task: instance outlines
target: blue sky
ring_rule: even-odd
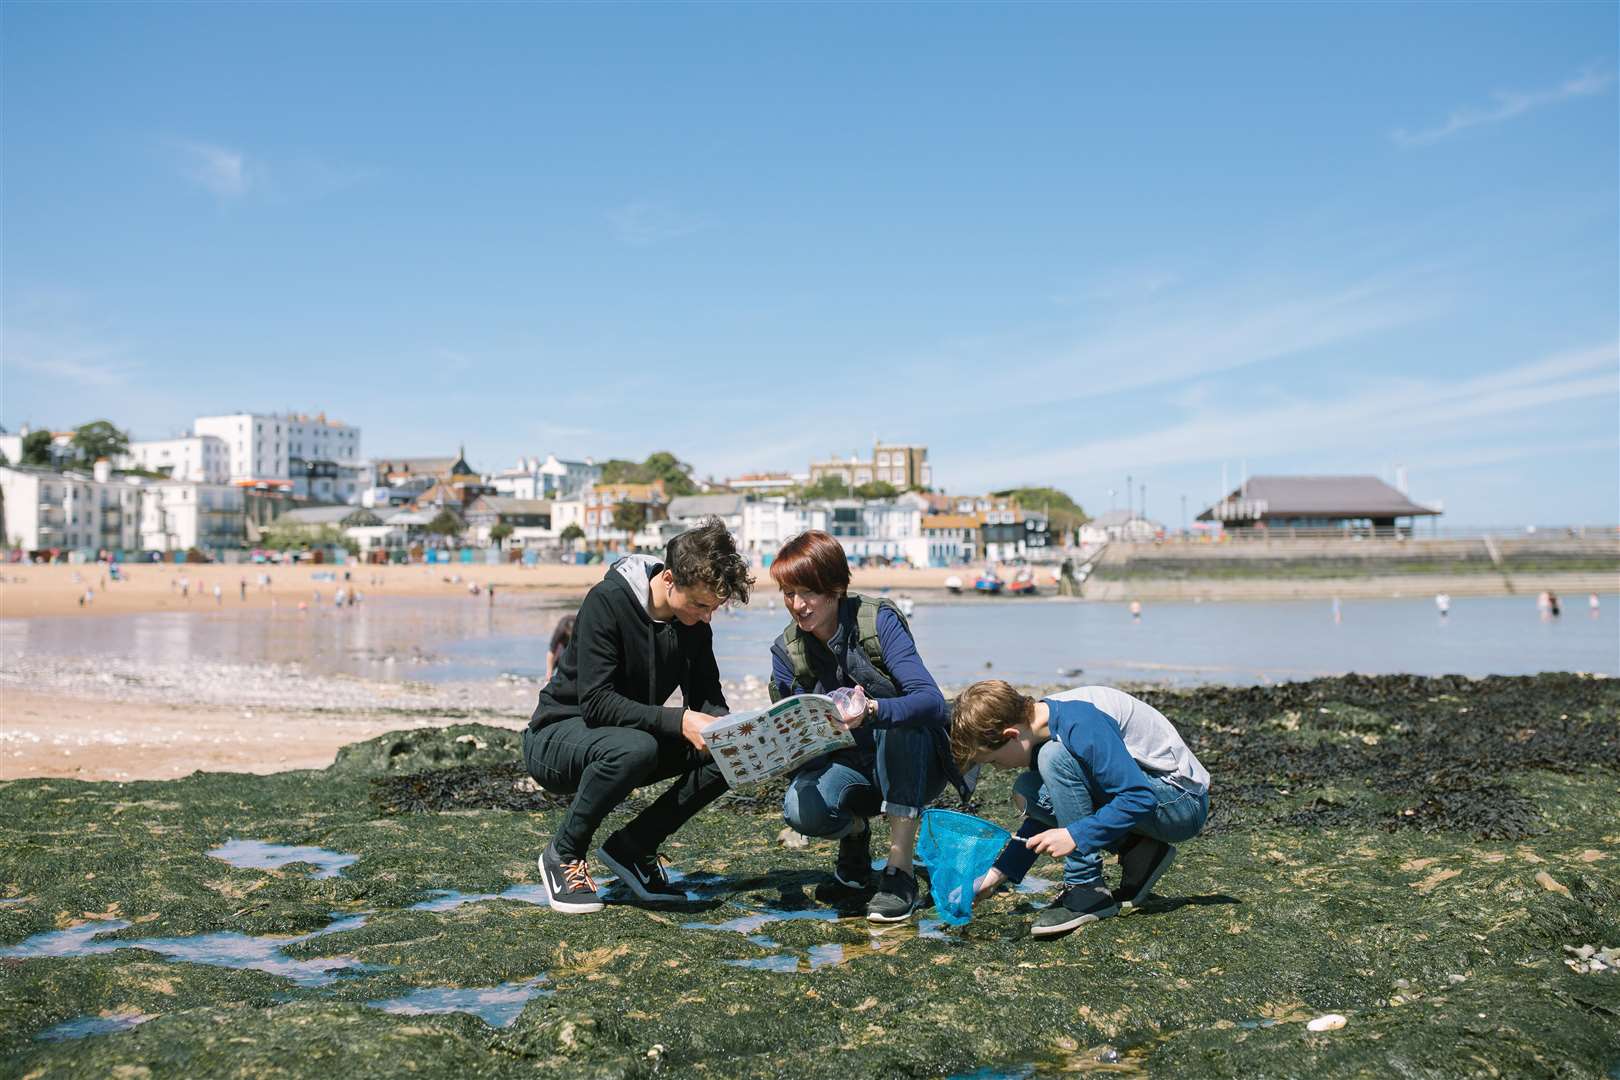
[[[1124,476],[1148,483],[1148,512],[1174,525],[1218,494],[1222,463],[1260,473],[1409,471],[1414,496],[1444,501],[1449,525],[1620,521],[1620,102],[1615,4],[1456,5],[922,6],[119,5],[10,3],[0,15],[3,136],[0,423],[66,426],[105,416],[145,438],[182,431],[197,413],[320,409],[362,427],[365,450],[378,456],[466,449],[487,470],[527,453],[639,457],[666,447],[715,477],[869,449],[873,437],[927,443],[938,481],[959,492],[1030,482],[1059,485],[1094,512],[1125,504]]]

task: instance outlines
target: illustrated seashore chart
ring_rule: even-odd
[[[809,760],[833,750],[854,744],[854,739],[840,722],[838,708],[831,698],[822,695],[804,694],[785,698],[764,709],[729,715],[707,728],[703,734],[730,787],[735,788],[787,772]]]

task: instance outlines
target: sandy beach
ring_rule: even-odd
[[[104,564],[0,564],[0,617],[200,610],[225,607],[248,608],[312,601],[317,590],[328,603],[337,587],[362,590],[366,597],[451,597],[467,595],[470,582],[502,592],[554,598],[561,602],[582,597],[605,574],[605,565],[439,565],[375,566],[212,564],[134,564],[121,567],[125,581],[110,581]],[[854,571],[855,590],[943,590],[945,579],[953,574],[966,578],[971,570],[873,568]],[[756,590],[774,595],[776,590],[766,571],[758,570]],[[269,574],[270,586],[258,585],[260,574]],[[87,589],[95,594],[82,605]],[[182,595],[181,580],[189,587]]]

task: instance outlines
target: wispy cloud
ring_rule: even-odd
[[[919,404],[939,414],[983,415],[988,403],[1023,399],[1031,386],[1041,387],[1044,398],[1094,402],[1104,395],[1186,382],[1264,362],[1299,356],[1425,319],[1443,311],[1451,301],[1451,287],[1430,267],[1416,267],[1314,288],[1272,277],[1192,284],[1170,296],[1117,310],[1104,325],[1048,327],[1034,332],[948,342],[915,358],[908,366],[906,380]],[[976,390],[970,398],[962,396],[957,376],[970,377]]]
[[[87,340],[75,334],[41,334],[9,325],[3,330],[4,346],[0,353],[0,367],[39,376],[88,389],[108,389],[127,385],[139,371],[139,365],[125,358],[121,346]]]
[[[1492,95],[1492,105],[1467,107],[1453,111],[1440,125],[1416,130],[1396,129],[1390,136],[1400,146],[1421,146],[1441,140],[1471,128],[1499,123],[1519,117],[1538,109],[1574,98],[1591,96],[1601,92],[1615,80],[1612,73],[1586,71],[1549,89],[1529,92],[1517,91],[1499,91]]]
[[[1418,432],[1431,442],[1443,432],[1477,432],[1479,420],[1577,401],[1587,401],[1620,394],[1620,343],[1609,343],[1530,362],[1498,372],[1447,382],[1414,378],[1386,380],[1376,387],[1348,397],[1300,399],[1245,410],[1205,409],[1174,425],[1117,438],[1083,442],[1017,458],[1004,456],[984,468],[985,475],[962,477],[966,485],[1005,481],[1007,477],[1066,481],[1075,477],[1116,474],[1125,470],[1198,463],[1232,457],[1297,456],[1303,447],[1318,452],[1376,446],[1381,438],[1399,438]]]
[[[293,154],[277,161],[273,170],[267,159],[237,148],[217,143],[185,139],[171,139],[163,143],[181,177],[196,187],[208,192],[223,202],[235,202],[250,198],[280,202],[318,199],[365,183],[376,174],[373,169],[337,164],[309,154]]]
[[[247,195],[261,174],[257,167],[251,166],[244,152],[220,145],[194,141],[176,140],[172,144],[177,156],[180,172],[187,180],[222,199],[237,199]]]
[[[620,242],[630,247],[646,247],[697,233],[708,227],[708,223],[694,216],[683,213],[664,203],[645,200],[635,200],[608,212],[607,217],[613,233]]]

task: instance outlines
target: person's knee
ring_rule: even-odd
[[[906,759],[921,758],[934,752],[933,733],[926,728],[918,726],[908,726],[885,729],[878,734],[881,745],[881,752],[886,756],[900,756]]]
[[[1077,780],[1083,780],[1083,774],[1074,756],[1055,739],[1044,744],[1037,753],[1037,770],[1043,782],[1047,784]]]
[[[659,757],[659,747],[656,737],[645,731],[627,729],[621,733],[621,737],[605,743],[598,748],[596,756],[599,764],[617,774],[637,778],[649,775],[656,769]]]
[[[783,818],[790,827],[804,835],[818,837],[827,836],[838,830],[840,823],[834,810],[828,806],[822,794],[814,783],[796,783],[790,784],[784,797]]]

